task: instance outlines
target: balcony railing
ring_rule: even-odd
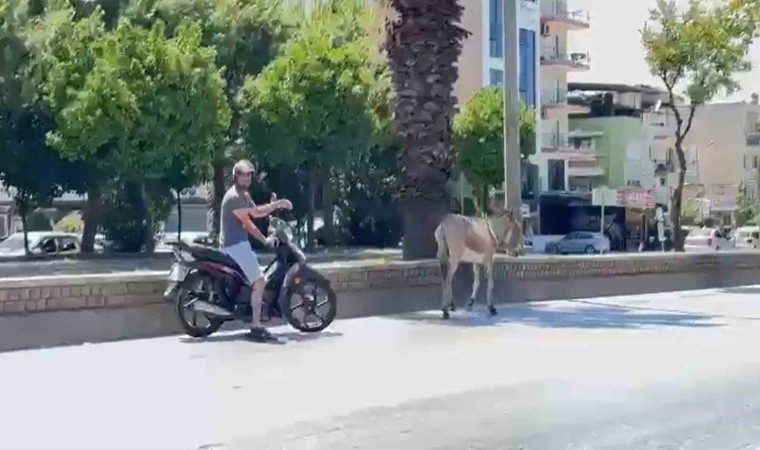
[[[560,20],[578,23],[587,26],[590,24],[590,16],[587,11],[579,10],[572,11],[568,9],[567,1],[563,0],[555,0],[551,1],[543,1],[541,7],[541,14],[543,19]]]
[[[541,59],[542,64],[563,65],[571,68],[586,69],[590,68],[590,55],[587,53],[577,52],[569,53],[564,53],[554,46],[545,46],[542,48]]]
[[[556,149],[569,147],[567,135],[558,133],[542,133],[542,147]]]
[[[550,106],[566,104],[568,98],[568,94],[567,90],[561,89],[552,89],[552,90],[541,91],[541,99],[542,105],[546,105]]]

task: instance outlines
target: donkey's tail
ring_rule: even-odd
[[[448,247],[445,234],[443,230],[443,226],[439,225],[435,231],[435,237],[438,247],[437,258],[439,262],[441,270],[441,274],[444,279],[447,275],[448,259],[449,254]]]

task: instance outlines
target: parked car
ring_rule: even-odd
[[[49,232],[29,232],[28,236],[29,250],[32,255],[58,255],[63,256],[77,254],[81,251],[81,242],[78,235],[69,233]],[[24,244],[24,233],[15,233],[0,243],[0,257],[16,257],[25,255]]]
[[[756,249],[760,248],[760,227],[756,226],[750,226],[738,228],[734,234],[734,244],[736,248],[747,249]]]
[[[572,232],[557,241],[546,244],[546,252],[560,254],[589,254],[606,253],[610,251],[610,240],[601,233],[587,232]]]
[[[735,248],[734,241],[725,235],[723,231],[717,228],[702,228],[691,231],[686,238],[684,247],[686,251],[698,252],[701,251],[713,251],[726,250]]]
[[[183,231],[181,234],[181,241],[187,245],[205,243],[209,238],[209,233],[205,232],[187,232]],[[176,244],[178,240],[177,237],[177,232],[173,233],[165,233],[163,237],[158,241],[155,250],[157,252],[172,252],[172,244]]]

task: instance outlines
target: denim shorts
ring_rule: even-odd
[[[222,251],[231,257],[239,265],[250,284],[264,277],[255,253],[248,241],[243,241],[236,244],[223,248]]]

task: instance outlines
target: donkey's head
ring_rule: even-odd
[[[517,215],[512,207],[507,207],[497,202],[492,202],[491,207],[492,213],[489,219],[492,228],[495,235],[500,244],[504,246],[511,252],[519,249],[522,242],[522,227]]]

